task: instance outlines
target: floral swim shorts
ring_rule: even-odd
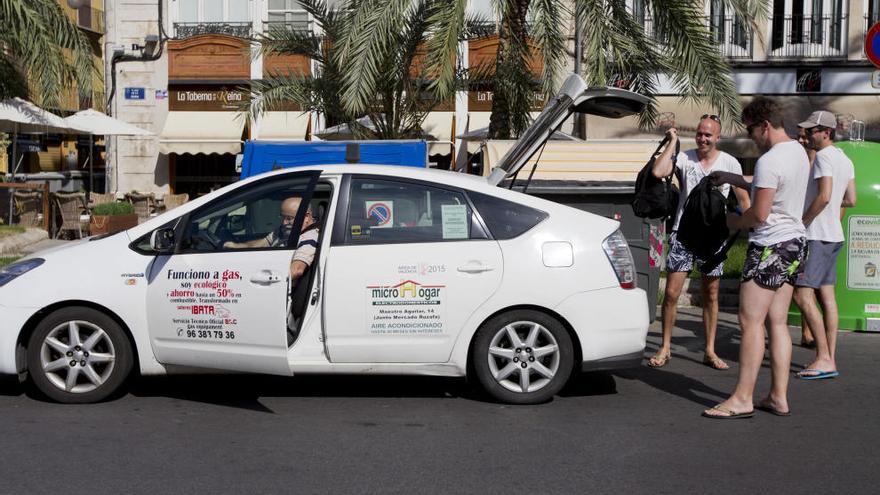
[[[803,265],[806,255],[806,239],[802,237],[788,240],[768,246],[763,246],[753,243],[749,243],[743,268],[742,281],[754,280],[759,286],[774,290],[779,288],[786,283],[794,285],[798,275],[803,271]]]

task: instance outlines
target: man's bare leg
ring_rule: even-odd
[[[816,304],[815,293],[815,289],[808,287],[796,287],[794,296],[795,301],[805,319],[809,325],[813,332],[816,346],[816,357],[805,369],[809,369],[827,371],[835,371],[836,367],[829,351],[829,347],[826,335],[827,334],[823,320],[823,317]]]
[[[740,298],[739,321],[741,328],[740,360],[737,384],[732,395],[713,409],[706,410],[704,414],[713,415],[727,415],[727,411],[738,413],[753,411],[753,396],[758,374],[763,360],[765,346],[764,335],[764,323],[769,311],[775,291],[758,286],[752,279],[740,286]]]
[[[649,366],[658,367],[665,365],[671,352],[671,343],[672,333],[677,317],[677,303],[685,280],[687,276],[687,272],[667,272],[666,285],[661,312],[662,326],[662,343],[656,354],[649,361]]]
[[[777,289],[768,313],[770,358],[771,366],[771,387],[768,397],[761,401],[761,405],[765,407],[769,406],[779,412],[789,412],[789,406],[787,400],[787,393],[791,362],[792,344],[787,321],[787,315],[794,287],[789,284],[785,284]]]
[[[836,370],[836,347],[839,325],[839,313],[835,295],[835,289],[833,285],[822,285],[819,290],[819,296],[824,312],[824,321],[826,338],[829,355],[833,366],[831,369]]]
[[[715,340],[717,332],[717,327],[719,300],[719,293],[720,281],[719,277],[715,277],[702,274],[701,279],[701,291],[703,307],[702,313],[706,339],[704,363],[708,364],[714,368],[721,370],[729,368],[727,364],[717,356],[715,349]]]

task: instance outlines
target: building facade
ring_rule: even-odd
[[[132,190],[200,194],[236,180],[235,161],[245,139],[302,140],[325,129],[319,115],[310,115],[292,105],[247,123],[236,112],[249,82],[278,72],[311,73],[317,68],[304,57],[259,57],[250,41],[273,26],[316,32],[314,22],[295,0],[116,0],[108,2],[105,46],[109,111],[115,116],[150,130],[155,135],[141,138],[115,137],[108,163],[108,190],[123,192]],[[815,109],[824,108],[837,113],[846,132],[851,121],[864,121],[866,139],[880,140],[880,84],[876,70],[866,59],[863,44],[867,29],[880,19],[880,0],[773,0],[769,19],[755,32],[715,0],[705,1],[705,21],[731,65],[738,90],[744,101],[756,95],[774,95],[787,102],[792,125]],[[456,99],[430,113],[422,126],[431,142],[431,160],[444,165],[466,159],[471,148],[456,136],[488,126],[492,94],[490,88],[460,93]],[[682,104],[670,83],[661,75],[659,100],[663,124],[678,126],[686,134],[693,129],[699,116],[713,109]],[[655,139],[663,129],[639,130],[634,118],[615,121],[593,118],[587,121],[588,139]],[[490,35],[462,43],[463,67],[494,59],[498,38]],[[749,160],[757,154],[740,130],[725,130],[725,146],[738,157]],[[641,0],[631,0],[629,6],[650,34],[652,27],[651,15]],[[493,16],[489,0],[471,0],[471,8],[488,17]],[[150,48],[150,39],[169,39]],[[543,102],[536,98],[536,112]]]

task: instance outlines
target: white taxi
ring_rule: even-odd
[[[47,398],[66,403],[97,402],[119,391],[132,372],[155,375],[200,369],[285,375],[323,373],[469,376],[498,401],[532,404],[548,400],[561,389],[575,369],[603,369],[636,365],[641,361],[649,322],[646,292],[636,287],[636,269],[628,246],[615,221],[496,186],[514,173],[573,110],[618,117],[640,111],[646,101],[638,95],[612,89],[588,90],[578,77],[569,80],[489,180],[445,171],[366,165],[329,165],[280,170],[235,183],[121,233],[87,239],[36,254],[0,270],[0,373],[26,376]],[[304,274],[294,280],[290,274],[291,259],[307,215],[318,226],[313,259]],[[281,203],[291,197],[299,204],[295,217],[280,221]],[[249,243],[268,237],[288,237],[276,243]],[[292,223],[290,234],[279,226]]]

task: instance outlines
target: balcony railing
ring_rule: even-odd
[[[263,26],[264,32],[269,32],[273,30],[283,29],[303,33],[312,33],[314,28],[312,21],[304,20],[286,20],[282,21],[264,21]]]
[[[772,18],[771,45],[767,58],[774,59],[802,59],[806,58],[827,59],[846,58],[847,52],[846,40],[847,24],[847,16],[818,16],[794,15]]]
[[[746,23],[737,17],[732,15],[723,16],[706,16],[704,20],[717,46],[723,57],[734,60],[752,59],[753,33]],[[643,24],[646,35],[661,44],[665,44],[664,40],[656,33],[653,18],[646,16]]]
[[[209,34],[220,34],[242,38],[251,38],[253,33],[252,23],[248,22],[197,22],[195,23],[174,23],[174,28],[177,38],[187,38],[200,35]]]

